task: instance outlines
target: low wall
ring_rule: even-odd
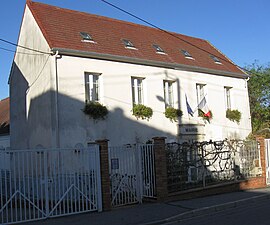
[[[204,188],[200,188],[182,191],[180,192],[176,192],[168,194],[168,199],[167,197],[166,201],[174,201],[202,197],[219,194],[232,192],[237,191],[242,191],[256,189],[260,188],[264,188],[266,187],[265,178],[263,177],[259,177],[257,178],[252,178],[247,180],[234,182],[229,182],[225,184],[222,184],[210,186]]]

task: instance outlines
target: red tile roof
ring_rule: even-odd
[[[191,66],[195,68],[203,68],[240,74],[245,74],[225,56],[208,42],[205,40],[171,32],[169,34],[154,28],[91,14],[61,8],[37,2],[28,1],[27,4],[31,11],[48,43],[51,48],[67,49],[100,54],[107,54],[115,56],[125,57],[142,60]],[[82,42],[80,32],[88,32],[96,43]],[[128,39],[134,44],[137,50],[129,49],[125,48],[122,39]],[[159,45],[167,54],[156,54],[153,44]],[[188,51],[195,60],[185,58],[180,51],[182,49]],[[217,56],[223,64],[217,64],[210,58],[210,54]]]
[[[6,99],[0,100],[0,135],[7,134],[9,134],[10,115],[10,99],[8,98],[4,98]]]

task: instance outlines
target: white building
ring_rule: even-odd
[[[43,147],[47,148],[56,147],[86,146],[97,139],[109,139],[112,145],[144,143],[155,136],[166,136],[168,142],[175,141],[198,140],[218,140],[226,138],[245,138],[251,131],[247,84],[247,75],[218,50],[208,42],[204,40],[170,32],[166,33],[156,29],[140,25],[85,13],[64,9],[36,2],[27,1],[17,44],[39,51],[33,51],[23,48],[18,48],[14,60],[10,76],[11,118],[11,148],[16,149]],[[95,121],[82,112],[86,101],[98,101],[108,108],[109,114],[105,120]],[[132,114],[133,104],[139,103],[151,107],[154,115],[148,120],[136,119]],[[165,108],[169,106],[182,110],[183,116],[179,118],[177,122],[172,122],[164,116]],[[234,122],[225,117],[227,109],[237,110],[241,112],[241,119],[239,123]],[[198,116],[198,108],[208,107],[211,111],[213,116],[209,122]],[[194,117],[187,113],[187,101],[194,112]]]

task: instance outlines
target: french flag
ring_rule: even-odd
[[[203,115],[209,118],[211,118],[211,112],[208,107],[207,104],[206,99],[204,96],[198,105],[198,109],[199,109],[205,114]]]

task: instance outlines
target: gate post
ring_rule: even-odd
[[[99,146],[100,156],[100,164],[101,182],[102,202],[102,206],[104,211],[107,211],[111,209],[111,205],[110,188],[110,183],[109,168],[109,164],[108,145],[108,140],[106,139],[102,140],[96,140],[96,142]]]
[[[156,137],[152,138],[154,141],[154,146],[153,144],[155,156],[155,161],[156,189],[157,200],[160,202],[166,200],[168,196],[167,173],[167,162],[165,145],[165,141],[166,137]]]
[[[264,179],[264,183],[265,181],[264,185],[266,186],[266,161],[265,146],[265,139],[262,137],[258,137],[257,135],[256,140],[258,143],[259,141],[260,150],[259,148],[260,154],[260,158],[262,170],[262,176]]]

